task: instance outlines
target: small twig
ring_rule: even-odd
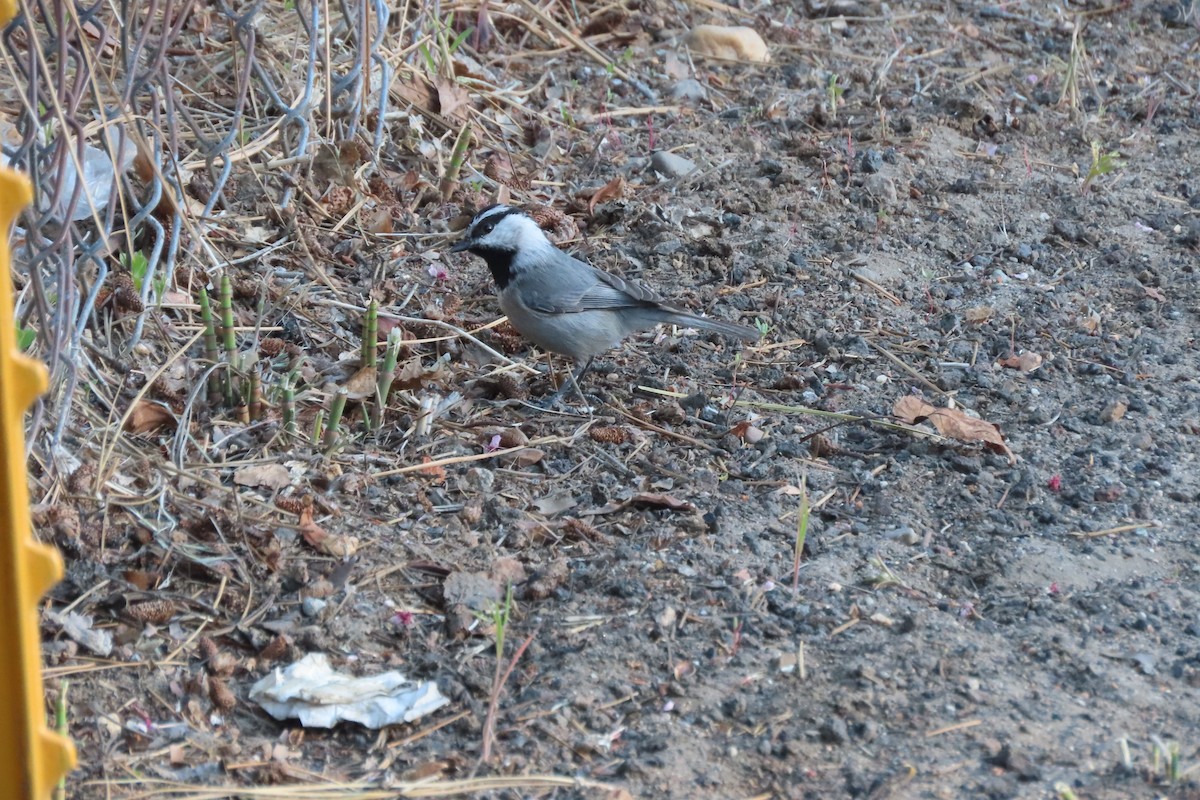
[[[1104,529],[1095,531],[1080,531],[1068,532],[1067,536],[1086,539],[1096,538],[1128,532],[1141,528],[1156,528],[1162,526],[1156,521],[1143,521]]]

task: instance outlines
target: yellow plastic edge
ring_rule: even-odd
[[[0,798],[48,799],[61,778],[75,766],[76,756],[72,742],[49,729],[42,676],[39,631],[39,598],[62,577],[62,560],[56,549],[35,542],[31,528],[24,446],[24,413],[32,401],[48,387],[45,367],[17,352],[11,273],[10,227],[16,215],[31,200],[31,189],[27,178],[0,166],[0,688]],[[0,0],[0,26],[4,26],[13,9],[12,0]]]

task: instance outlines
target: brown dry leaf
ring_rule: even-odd
[[[893,415],[907,424],[914,424],[928,419],[942,435],[968,442],[982,442],[985,447],[1008,456],[1011,465],[1016,463],[1016,456],[1004,441],[998,426],[988,421],[968,416],[960,409],[938,408],[917,397],[909,395],[898,399],[893,410]]]
[[[428,456],[424,456],[422,462],[428,465],[422,467],[419,471],[419,473],[430,477],[433,483],[444,484],[447,479],[447,473],[443,466],[431,463],[432,459]]]
[[[421,74],[414,72],[401,75],[390,84],[389,92],[398,107],[411,106],[420,111],[429,112],[436,112],[438,108],[438,94],[432,83]]]
[[[162,428],[176,428],[177,420],[169,408],[160,403],[141,399],[134,407],[127,420],[125,427],[130,433],[138,434],[147,433]]]
[[[545,454],[543,450],[536,448],[525,448],[511,455],[512,466],[518,468],[522,468],[530,466],[539,462],[544,458]]]
[[[412,390],[421,388],[424,384],[424,378],[426,374],[419,356],[406,361],[397,371],[392,386],[393,390]]]
[[[1119,421],[1124,417],[1128,409],[1128,404],[1122,400],[1118,399],[1108,403],[1100,413],[1100,420],[1106,424]]]
[[[377,368],[369,366],[364,366],[357,371],[348,379],[343,388],[346,389],[348,399],[359,400],[374,396],[376,392],[377,374]]]
[[[369,151],[358,140],[343,140],[332,144],[323,144],[319,146],[312,163],[312,176],[316,184],[323,188],[331,184],[342,186],[349,186],[353,184],[356,171],[370,156]]]
[[[465,107],[469,102],[469,96],[466,90],[454,80],[438,77],[434,81],[439,107],[439,111],[442,116],[447,118],[456,117],[466,120]]]
[[[161,579],[161,575],[156,572],[130,569],[123,572],[122,577],[136,588],[144,591],[148,591],[155,587]]]
[[[313,519],[313,508],[311,498],[306,497],[304,506],[299,513],[299,525],[301,535],[305,541],[317,551],[328,555],[340,558],[346,558],[353,555],[357,550],[359,542],[358,537],[331,534],[315,523]]]
[[[234,482],[238,485],[252,487],[263,487],[275,490],[281,490],[291,484],[291,476],[287,468],[280,464],[256,464],[239,468],[234,473]]]
[[[476,572],[452,572],[443,582],[443,599],[446,606],[462,605],[475,610],[484,610],[494,603],[500,602],[504,596],[504,586],[492,576]]]
[[[1017,369],[1025,373],[1033,372],[1041,366],[1043,362],[1043,358],[1038,354],[1031,351],[1025,351],[1018,355],[1014,355],[997,361],[997,364],[1003,367],[1013,369]]]
[[[601,203],[610,200],[619,198],[623,195],[625,187],[625,180],[623,176],[618,176],[602,187],[594,191],[588,201],[588,211],[589,215],[593,215],[595,211],[595,207]]]
[[[728,60],[755,62],[768,62],[771,58],[766,44],[758,32],[751,28],[738,26],[699,25],[687,34],[686,42],[694,54]]]
[[[994,314],[994,308],[987,306],[982,306],[969,309],[965,312],[964,316],[967,322],[971,324],[981,324],[991,319]]]
[[[632,505],[645,505],[666,508],[671,510],[691,512],[696,510],[695,506],[688,501],[680,500],[668,494],[662,493],[637,493],[627,502]]]
[[[517,559],[510,557],[497,558],[491,568],[490,573],[491,577],[502,586],[521,584],[526,581],[527,575],[524,565]]]
[[[1167,299],[1163,292],[1154,287],[1143,286],[1146,296],[1161,303],[1166,303]]]
[[[581,512],[580,516],[593,516],[614,513],[635,505],[663,508],[675,511],[696,512],[696,507],[689,502],[680,500],[668,494],[662,493],[647,493],[643,492],[636,494],[624,501],[614,503],[595,509]]]
[[[394,222],[390,208],[386,206],[381,206],[371,211],[365,211],[361,217],[361,222],[368,233],[377,234],[390,234],[394,232]]]

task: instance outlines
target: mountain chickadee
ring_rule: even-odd
[[[671,306],[647,286],[602,271],[559,250],[545,235],[537,223],[523,210],[501,204],[480,210],[473,218],[463,239],[452,246],[451,252],[469,251],[485,260],[497,286],[500,307],[517,331],[544,350],[567,355],[583,365],[572,379],[575,389],[596,355],[610,349],[632,333],[666,323],[714,331],[731,338],[757,342],[761,333],[755,329],[714,319],[700,317]]]

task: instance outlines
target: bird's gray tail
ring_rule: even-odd
[[[762,336],[761,332],[757,329],[724,321],[719,319],[696,316],[685,312],[671,311],[665,315],[663,321],[668,323],[714,331],[728,338],[737,339],[747,342],[758,342]]]

